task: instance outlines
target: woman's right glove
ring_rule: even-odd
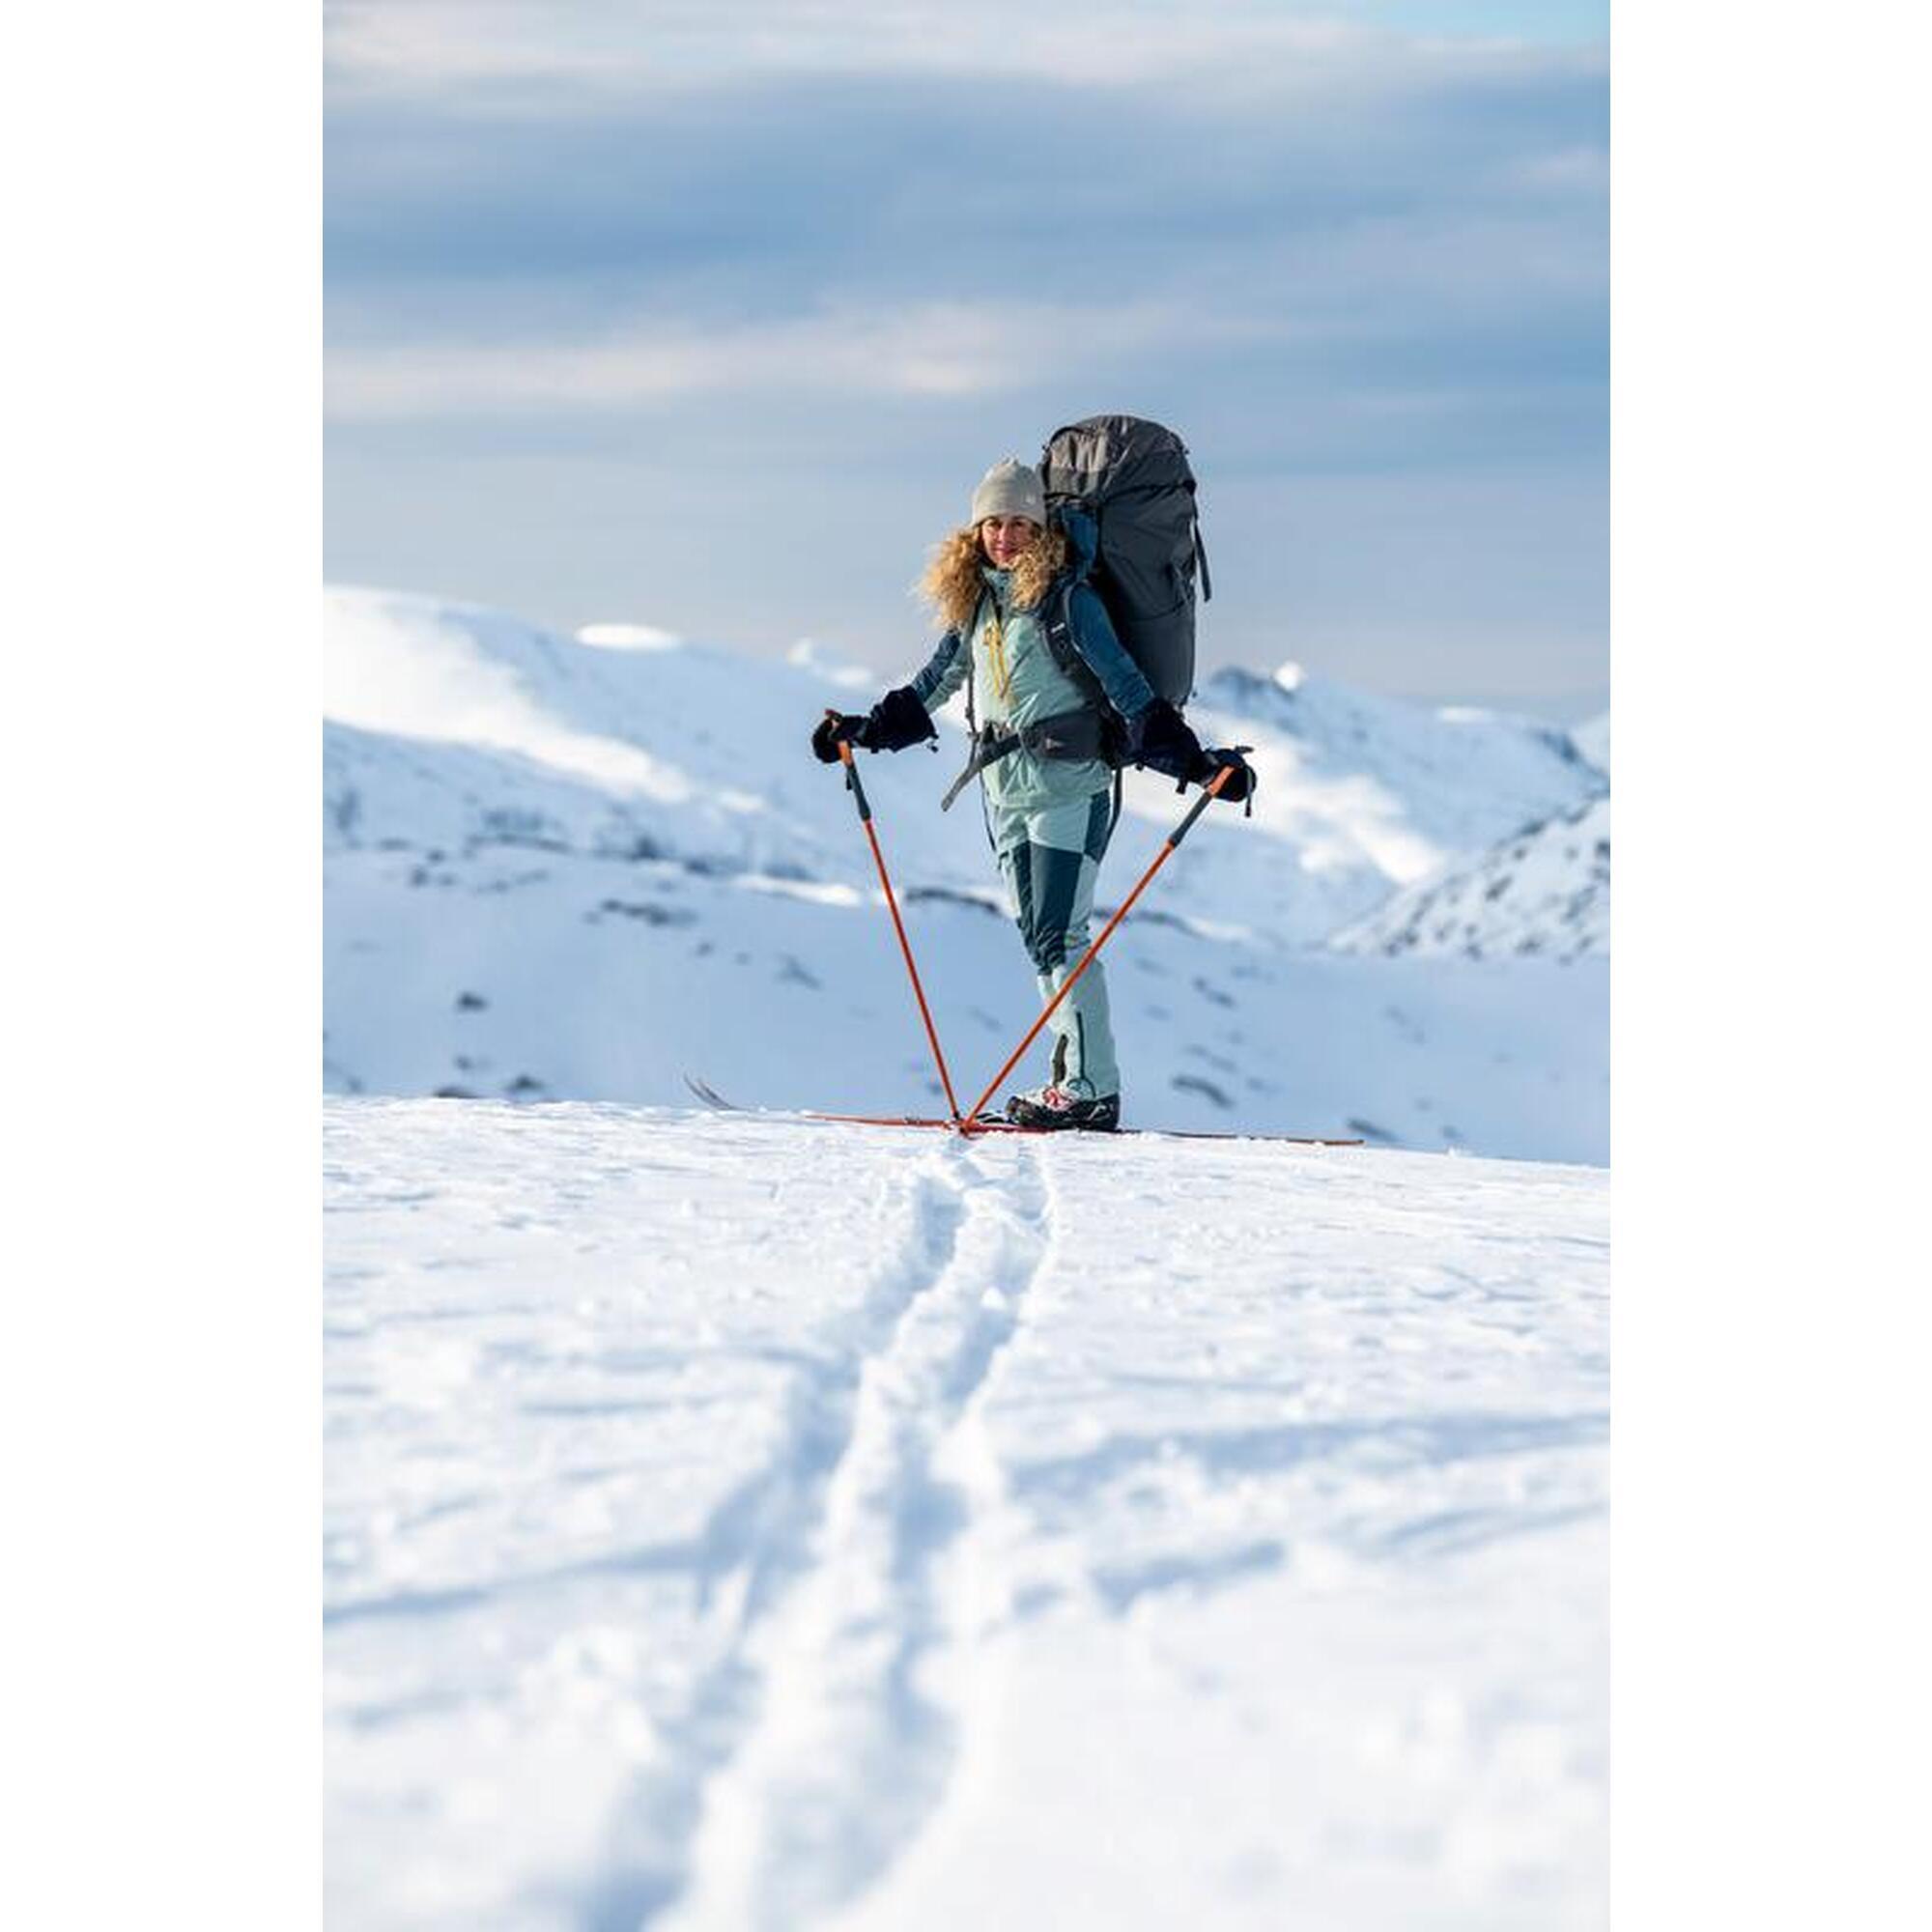
[[[816,758],[828,764],[839,761],[839,744],[846,742],[859,743],[867,721],[862,716],[828,711],[811,734],[811,747]]]
[[[839,743],[847,741],[871,752],[896,751],[938,737],[928,710],[909,686],[893,689],[866,715],[828,713],[811,734],[811,747],[818,760],[829,764],[839,761]]]

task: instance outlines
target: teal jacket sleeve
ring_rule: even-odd
[[[1068,630],[1076,652],[1097,679],[1110,705],[1125,721],[1137,720],[1154,700],[1154,694],[1137,664],[1122,645],[1098,593],[1084,582],[1073,585],[1067,611]]]
[[[936,711],[957,691],[965,679],[969,664],[968,649],[957,630],[951,630],[943,637],[927,663],[911,680],[909,687],[929,711]]]

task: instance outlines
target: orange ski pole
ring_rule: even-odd
[[[952,1120],[956,1124],[960,1119],[957,1102],[924,995],[870,814],[869,804],[862,784],[849,742],[841,740],[838,747],[845,771],[847,787],[853,792],[860,819],[866,831],[924,1027],[939,1072]]]
[[[1094,941],[980,1097],[959,1128],[964,1133],[974,1132],[973,1123],[1062,1004],[1150,883],[1237,767],[1231,764],[1221,767],[1175,831],[1167,838],[1147,870]]]

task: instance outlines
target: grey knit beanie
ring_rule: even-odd
[[[1044,527],[1046,521],[1045,494],[1039,472],[1011,456],[993,466],[980,481],[972,497],[971,522],[975,527],[989,518],[1021,516]]]

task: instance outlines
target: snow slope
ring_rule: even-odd
[[[686,1067],[765,1102],[879,1108],[927,1104],[939,1092],[850,797],[802,742],[824,706],[865,703],[874,681],[810,647],[775,666],[636,627],[601,627],[595,644],[556,638],[496,611],[343,587],[328,593],[325,753],[326,1082],[330,1091],[677,1101]],[[1600,962],[1483,964],[1345,958],[1320,944],[1408,884],[1542,816],[1587,804],[1605,782],[1561,735],[1524,721],[1395,705],[1285,671],[1272,681],[1224,673],[1191,708],[1209,738],[1254,744],[1264,781],[1254,813],[1210,812],[1109,952],[1132,1118],[1148,1124],[1357,1132],[1389,1143],[1599,1161],[1607,1155],[1606,978]],[[970,797],[948,815],[934,808],[960,753],[950,736],[944,751],[865,760],[867,781],[963,1103],[991,1075],[1035,1010],[1027,963],[998,903],[983,830]],[[1100,891],[1103,911],[1150,860],[1183,808],[1166,782],[1135,773]]]
[[[1611,714],[1605,712],[1574,729],[1571,734],[1572,742],[1582,755],[1607,777],[1611,769]]]
[[[1398,894],[1367,918],[1337,934],[1333,943],[1339,951],[1431,954],[1454,953],[1474,959],[1514,954],[1572,959],[1609,952],[1610,903],[1610,805],[1606,796],[1572,812],[1529,826],[1474,861]]]
[[[1607,1178],[1601,1170],[1252,1143],[980,1141],[607,1105],[336,1099],[327,1103],[327,1683],[328,1918],[343,1927],[1041,1928],[1304,1925],[1551,1932],[1605,1919]]]
[[[1273,820],[1323,867],[1346,863],[1351,845],[1395,885],[1412,884],[1452,854],[1478,849],[1531,821],[1601,794],[1605,781],[1562,729],[1477,707],[1428,708],[1357,691],[1286,664],[1267,679],[1236,668],[1208,678],[1188,705],[1188,715],[1209,742],[1252,742],[1268,781],[1263,798],[1278,796]]]

